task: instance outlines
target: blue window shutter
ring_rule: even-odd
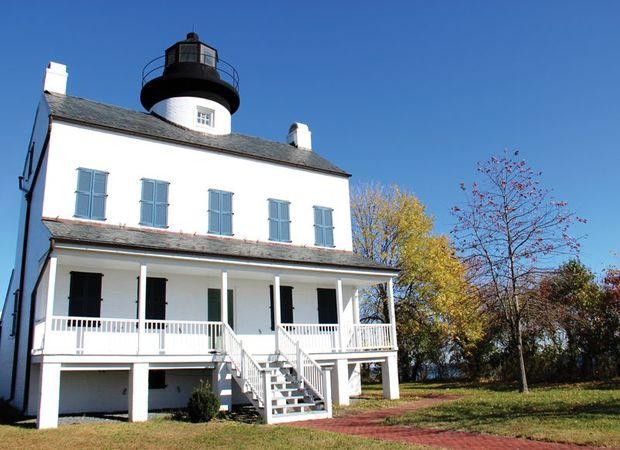
[[[320,246],[324,245],[323,220],[323,210],[318,207],[314,207],[314,218],[315,224],[314,222],[315,236],[315,244]]]
[[[156,189],[155,194],[155,210],[154,225],[157,227],[167,227],[168,198],[168,183],[160,181],[157,181],[155,184]]]
[[[105,220],[105,210],[107,186],[107,174],[102,172],[93,172],[92,195],[92,200],[91,219]]]
[[[278,224],[279,214],[279,210],[278,203],[270,199],[269,204],[269,240],[279,240]]]
[[[232,193],[228,192],[221,192],[221,233],[225,235],[232,235]]]
[[[209,190],[209,200],[208,223],[208,232],[218,234],[221,232],[220,225],[220,196],[218,191]]]
[[[92,185],[92,178],[93,172],[89,170],[79,169],[78,172],[78,178],[76,194],[76,200],[75,217],[90,218],[90,205]]]
[[[332,211],[331,209],[325,209],[323,214],[324,236],[324,246],[334,246],[333,232]]]
[[[280,240],[286,242],[290,241],[290,235],[289,204],[281,201],[280,206]]]
[[[141,207],[140,222],[141,224],[153,226],[154,224],[153,218],[154,214],[155,206],[155,182],[152,180],[142,180]]]

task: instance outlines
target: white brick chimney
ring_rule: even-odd
[[[310,150],[312,149],[311,140],[311,133],[307,124],[300,123],[295,122],[289,128],[287,139],[287,143],[302,149]]]
[[[50,61],[46,69],[43,86],[43,90],[51,93],[66,94],[67,81],[68,75],[66,65]]]

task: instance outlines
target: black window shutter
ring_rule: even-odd
[[[318,320],[319,324],[337,324],[337,310],[336,289],[317,288],[318,314]]]
[[[70,282],[69,305],[69,316],[100,317],[102,278],[103,274],[97,273],[71,272]]]
[[[292,293],[294,288],[290,286],[280,286],[280,305],[281,323],[293,323],[293,310],[294,310]],[[270,285],[270,306],[271,326],[271,330],[274,331],[275,330],[274,321],[274,304],[273,285]]]
[[[166,316],[166,278],[157,278],[147,277],[146,302],[146,320],[165,320]]]

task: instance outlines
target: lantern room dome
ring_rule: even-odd
[[[238,75],[233,66],[220,59],[217,49],[200,41],[198,34],[192,32],[187,34],[186,39],[178,42],[167,49],[164,55],[149,62],[143,69],[142,88],[140,98],[141,102],[145,109],[151,111],[154,106],[164,100],[179,97],[188,97],[206,99],[220,104],[232,115],[240,106]]]

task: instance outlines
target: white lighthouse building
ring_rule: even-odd
[[[347,405],[350,396],[360,392],[359,363],[381,363],[385,398],[398,398],[398,386],[392,281],[398,270],[353,254],[349,197],[349,174],[319,155],[313,147],[308,126],[296,122],[289,128],[286,142],[275,142],[233,133],[231,121],[240,104],[237,70],[220,58],[218,51],[191,33],[145,67],[141,97],[144,113],[67,95],[67,67],[49,62],[19,185],[22,198],[15,264],[1,317],[0,336],[0,396],[28,415],[36,416],[38,428],[56,427],[59,414],[128,411],[131,422],[147,420],[148,411],[183,407],[199,379],[209,380],[225,411],[239,404],[252,404],[268,423],[331,417],[332,402]],[[380,283],[387,287],[391,324],[361,324],[359,316],[359,291]]]

